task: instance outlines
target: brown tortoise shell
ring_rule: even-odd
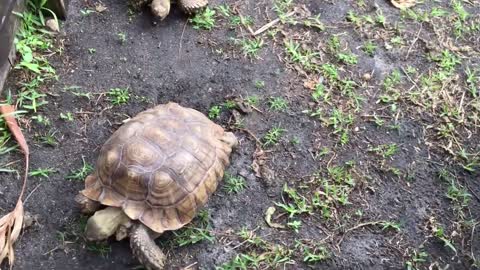
[[[167,230],[177,230],[191,221],[199,208],[205,204],[208,198],[215,190],[224,173],[224,169],[229,163],[229,156],[232,150],[230,145],[224,139],[227,135],[234,138],[233,134],[224,132],[223,128],[211,121],[198,111],[182,107],[174,102],[152,108],[139,114],[118,129],[102,147],[96,166],[96,171],[85,180],[85,188],[81,193],[87,197],[108,206],[121,207],[131,219],[138,220],[156,232],[161,233]]]

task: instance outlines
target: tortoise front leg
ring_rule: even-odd
[[[164,269],[166,257],[162,250],[155,244],[154,239],[156,238],[153,232],[142,224],[136,224],[132,229],[130,233],[130,244],[132,252],[139,262],[143,264],[146,269],[151,270],[160,270]]]

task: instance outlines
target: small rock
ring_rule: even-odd
[[[46,22],[46,27],[50,30],[54,32],[59,32],[60,28],[59,30],[59,25],[57,20],[53,19],[48,19]]]
[[[34,223],[38,223],[39,215],[33,215],[27,211],[27,212],[24,213],[23,228],[24,229],[31,227]]]
[[[370,81],[372,77],[370,73],[366,73],[362,76],[365,81]]]

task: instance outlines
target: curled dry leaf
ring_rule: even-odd
[[[416,3],[416,0],[391,0],[391,3],[396,7],[402,9],[413,7]]]
[[[0,113],[5,120],[10,131],[24,153],[25,157],[25,171],[22,188],[15,207],[13,211],[0,218],[0,265],[7,256],[11,270],[15,259],[14,254],[13,243],[17,240],[22,228],[23,222],[24,211],[22,199],[26,186],[29,164],[29,150],[25,139],[14,117],[15,109],[12,105],[0,105]]]
[[[107,7],[102,3],[97,3],[95,6],[95,10],[99,13],[103,13],[106,9],[107,11]]]
[[[272,222],[271,219],[272,219],[272,215],[274,214],[276,210],[275,207],[272,206],[267,209],[265,217],[265,220],[268,225],[273,228],[285,229],[285,226],[281,224]]]
[[[304,81],[304,87],[310,90],[314,90],[316,87],[317,83],[318,83],[316,79],[309,79]]]

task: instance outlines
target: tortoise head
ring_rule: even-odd
[[[92,241],[97,241],[104,240],[116,233],[120,226],[129,222],[130,220],[121,208],[115,207],[108,207],[104,209],[97,211],[93,216],[88,219],[86,227],[85,234],[87,240]]]
[[[162,20],[166,18],[170,11],[170,0],[153,0],[151,4],[151,9],[153,14],[158,17]]]

